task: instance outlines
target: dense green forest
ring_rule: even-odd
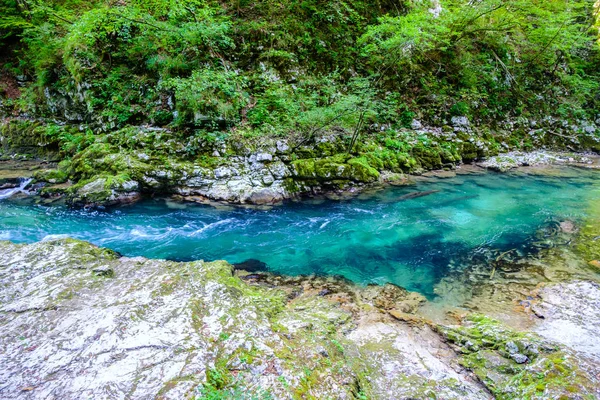
[[[302,146],[325,134],[336,134],[344,144],[332,153],[364,154],[378,150],[378,156],[359,161],[377,169],[410,171],[415,165],[430,168],[512,149],[532,149],[547,145],[565,145],[571,149],[598,149],[597,124],[600,107],[600,58],[593,0],[388,0],[362,1],[284,0],[280,1],[124,0],[81,1],[77,0],[0,0],[1,108],[5,117],[43,121],[43,130],[36,125],[36,142],[58,142],[62,158],[69,159],[108,134],[110,142],[124,148],[133,148],[131,127],[146,125],[168,128],[172,139],[185,149],[177,155],[192,158],[207,154],[206,143],[280,137]],[[451,134],[456,125],[474,127],[476,133],[447,145],[448,138],[434,132],[413,133],[421,127],[436,127]],[[446,149],[430,163],[414,146],[428,148],[433,141]],[[14,125],[3,136],[17,136],[29,126]],[[81,170],[68,172],[78,178],[90,178]],[[482,147],[469,145],[480,140],[487,144]],[[375,140],[375,147],[364,145]]]
[[[483,0],[479,1],[328,1],[308,0],[260,1],[186,1],[168,0],[76,1],[2,0],[0,23],[2,43],[4,90],[9,92],[8,77],[21,76],[28,80],[21,96],[13,100],[14,108],[52,117],[52,107],[45,103],[45,93],[86,94],[77,100],[82,121],[97,119],[111,127],[147,122],[159,125],[192,126],[209,131],[243,130],[251,133],[284,135],[297,130],[309,131],[316,121],[340,125],[347,128],[374,123],[406,126],[416,116],[438,124],[453,114],[484,120],[546,114],[577,118],[594,117],[598,109],[599,59],[594,40],[592,1]]]

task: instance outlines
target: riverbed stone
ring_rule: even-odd
[[[526,166],[532,167],[539,166],[564,165],[569,165],[582,166],[591,168],[595,165],[591,158],[585,155],[572,153],[557,153],[546,151],[522,152],[510,152],[493,157],[477,164],[482,167],[501,172],[506,172],[517,167]]]

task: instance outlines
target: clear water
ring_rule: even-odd
[[[352,200],[292,203],[266,211],[243,209],[218,209],[208,206],[174,203],[162,199],[145,201],[134,205],[105,212],[76,210],[59,207],[48,207],[4,200],[0,202],[0,240],[31,243],[65,234],[116,250],[124,255],[177,260],[224,259],[232,263],[259,259],[270,271],[288,274],[323,274],[340,275],[362,284],[391,282],[431,297],[435,283],[447,273],[451,262],[492,249],[527,248],[538,230],[550,221],[570,220],[577,221],[585,216],[585,205],[600,184],[600,175],[591,171],[564,169],[556,176],[538,176],[519,174],[460,175],[450,179],[429,178],[412,186],[390,188],[369,196],[363,195]],[[407,194],[421,191],[438,191],[422,197],[406,198]]]

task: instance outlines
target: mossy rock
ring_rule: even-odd
[[[352,180],[360,182],[373,182],[379,179],[380,175],[377,169],[370,165],[368,157],[360,157],[358,158],[354,158],[348,161],[348,165],[352,167],[351,173],[352,175]]]
[[[340,154],[333,157],[329,157],[321,159],[304,159],[293,161],[291,164],[297,178],[303,180],[315,180],[321,182],[330,182],[342,180],[360,182],[375,182],[379,177],[379,173],[376,168],[373,168],[366,157],[351,158],[344,154]]]
[[[572,393],[578,393],[584,398],[594,399],[594,384],[584,371],[579,369],[577,360],[567,351],[545,341],[533,334],[513,331],[497,321],[482,315],[472,315],[467,317],[462,326],[456,327],[439,327],[442,334],[452,343],[456,345],[461,353],[460,362],[463,366],[473,371],[498,399],[571,398]]]
[[[57,159],[59,151],[59,143],[57,138],[49,134],[48,129],[49,125],[45,125],[37,121],[19,120],[9,120],[0,124],[0,146],[1,152],[7,155],[14,155],[19,154],[23,158],[33,159],[37,158],[42,159]]]
[[[100,175],[96,176],[91,179],[81,181],[72,187],[68,189],[69,198],[67,200],[69,204],[76,206],[106,206],[131,202],[136,200],[140,197],[137,192],[139,189],[139,185],[136,181],[132,181],[127,174],[113,176],[109,175]]]
[[[34,173],[33,177],[36,181],[41,182],[46,182],[50,183],[55,184],[65,183],[68,179],[68,175],[65,171],[58,169],[52,169],[48,170],[41,170]]]
[[[412,152],[414,157],[422,168],[428,170],[437,169],[441,168],[443,164],[440,150],[436,148],[431,148],[420,145],[413,147]]]

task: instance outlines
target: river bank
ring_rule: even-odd
[[[509,121],[492,132],[489,127],[473,125],[467,118],[452,118],[451,126],[427,127],[415,122],[415,128],[397,131],[387,130],[366,136],[349,151],[349,136],[342,132],[326,131],[308,138],[246,137],[233,134],[219,139],[198,137],[185,132],[149,126],[129,127],[114,131],[93,133],[84,126],[58,125],[34,120],[8,119],[2,123],[0,159],[9,163],[21,160],[37,160],[47,163],[32,175],[41,196],[50,199],[61,197],[73,207],[102,207],[133,203],[144,197],[175,195],[186,201],[262,206],[278,204],[284,201],[325,195],[343,197],[382,185],[404,184],[411,181],[411,176],[437,170],[451,171],[472,165],[502,171],[525,165],[576,165],[593,168],[599,164],[593,152],[598,149],[597,126],[583,122],[579,125],[567,124],[551,119],[543,121]],[[530,135],[522,134],[529,129]]]
[[[431,311],[432,304],[423,297],[393,285],[358,287],[336,278],[302,277],[292,278],[236,270],[225,262],[178,263],[137,258],[120,258],[116,253],[74,240],[64,239],[28,245],[0,242],[2,364],[0,392],[3,398],[92,397],[129,398],[213,398],[243,396],[257,398],[435,398],[454,399],[595,398],[600,395],[598,363],[600,286],[595,282],[562,277],[562,282],[527,283],[518,294],[503,302],[484,300],[481,291],[509,288],[517,274],[499,271],[487,284],[480,281],[480,294],[473,297],[473,302]]]
[[[327,186],[307,186],[300,192],[282,192],[278,195],[266,195],[259,200],[255,197],[241,201],[240,198],[202,193],[190,188],[195,182],[193,178],[177,180],[171,177],[164,184],[171,188],[156,192],[143,190],[138,182],[134,181],[121,182],[119,187],[110,189],[116,181],[112,179],[99,178],[84,185],[80,182],[73,182],[58,170],[56,162],[41,160],[36,161],[0,160],[0,190],[14,189],[26,182],[25,190],[13,190],[13,195],[37,195],[41,197],[44,204],[49,204],[66,202],[74,207],[101,208],[135,203],[146,197],[169,196],[176,201],[197,203],[218,206],[227,205],[253,207],[267,207],[280,204],[284,201],[294,201],[319,198],[337,200],[353,198],[365,192],[371,192],[383,189],[387,186],[410,185],[422,177],[448,178],[463,174],[482,173],[487,170],[501,172],[506,172],[527,166],[530,173],[548,174],[550,169],[568,166],[589,169],[600,169],[600,156],[594,153],[555,152],[551,151],[520,152],[516,151],[502,154],[467,164],[460,163],[444,169],[420,170],[417,175],[409,173],[398,173],[384,170],[379,173],[377,180],[368,182],[353,182],[349,180],[339,187]],[[231,171],[226,167],[221,167],[211,180],[207,178],[203,185],[212,188],[219,187],[230,188],[231,179],[246,179],[242,176],[233,177],[224,171]],[[250,180],[246,191],[253,192],[266,190],[264,184]],[[179,181],[182,186],[175,186]],[[256,159],[256,155],[249,158]]]

